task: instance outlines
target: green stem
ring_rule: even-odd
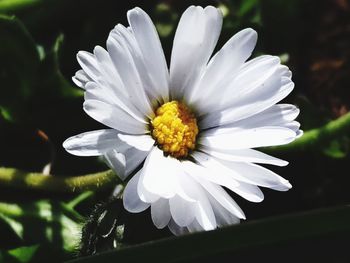
[[[303,136],[291,143],[286,145],[272,147],[264,148],[264,151],[269,152],[276,152],[274,151],[282,152],[286,152],[306,150],[314,148],[337,137],[341,136],[345,134],[350,131],[350,112],[334,120],[329,122],[324,126],[306,131]]]
[[[34,6],[42,2],[42,0],[0,0],[0,12],[4,12],[17,11],[20,9],[21,9]]]
[[[46,175],[39,173],[29,173],[13,168],[0,168],[0,185],[13,187],[17,188],[38,190],[54,192],[69,192],[71,193],[87,191],[87,190],[94,191],[106,189],[121,183],[121,181],[112,170],[109,170],[97,173],[80,176],[65,177]]]

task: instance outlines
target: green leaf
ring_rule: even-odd
[[[18,261],[18,262],[23,263],[30,262],[37,251],[39,247],[39,245],[33,245],[35,246],[23,247],[22,247],[14,249],[8,251],[8,254]]]
[[[2,114],[6,119],[11,120],[18,118],[25,112],[21,111],[21,105],[25,100],[29,99],[32,94],[32,84],[36,77],[40,61],[38,52],[34,41],[21,22],[17,19],[18,18],[0,15],[0,80],[1,84],[0,97],[0,105]]]
[[[241,17],[245,16],[246,15],[250,12],[252,11],[258,6],[259,2],[258,0],[244,0],[240,6],[238,12],[238,16]]]
[[[59,59],[64,40],[64,37],[61,33],[56,39],[56,40],[50,51],[45,54],[44,58],[40,66],[38,75],[42,77],[41,78],[39,89],[40,94],[44,95],[47,97],[59,98],[60,97],[79,97],[83,96],[83,91],[77,87],[73,87],[65,78],[62,74],[60,70]]]
[[[348,137],[342,137],[337,139],[336,139],[329,142],[329,144],[325,147],[322,150],[324,154],[332,158],[338,159],[345,158],[347,155],[349,151],[349,145],[350,145]]]
[[[50,50],[46,52],[43,47],[36,44],[24,26],[17,18],[0,15],[0,80],[1,84],[0,97],[0,113],[4,119],[11,121],[22,121],[26,120],[32,123],[34,118],[39,118],[34,106],[41,103],[43,99],[47,102],[50,100],[55,101],[64,98],[74,98],[83,96],[83,92],[69,83],[61,73],[59,65],[59,57],[63,41],[63,35],[59,35]],[[42,111],[41,106],[39,111]]]
[[[22,9],[34,6],[38,4],[44,0],[0,0],[0,13],[11,12],[18,11]]]
[[[46,262],[51,262],[49,263],[61,262],[65,260],[70,257],[69,254],[65,254],[56,249],[51,246],[40,244],[37,244],[29,246],[21,246],[13,249],[7,250],[0,250],[0,263],[23,263]]]
[[[84,218],[69,205],[61,202],[46,200],[40,200],[33,203],[23,203],[19,204],[11,203],[0,203],[0,219],[7,224],[18,237],[28,244],[39,243],[50,243],[59,247],[59,248],[72,253],[77,248],[80,237],[81,228]]]
[[[284,247],[287,251],[289,258],[293,253],[293,248],[296,244],[311,245],[321,240],[327,244],[332,244],[333,241],[348,242],[344,244],[349,244],[350,238],[350,206],[325,209],[254,221],[213,231],[199,233],[149,242],[143,244],[103,253],[93,256],[74,260],[69,262],[81,263],[114,262],[164,262],[211,262],[218,259],[218,255],[231,256],[236,259],[235,255],[246,252],[245,255],[256,256],[259,260],[261,249],[269,254],[278,255],[278,248]],[[322,251],[318,251],[318,255],[313,255],[313,262],[324,262],[322,258]],[[278,261],[272,262],[281,262],[277,256]],[[292,262],[287,260],[283,262]]]

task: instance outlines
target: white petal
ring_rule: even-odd
[[[161,229],[168,225],[169,222],[171,218],[170,208],[169,205],[169,201],[168,199],[160,198],[159,200],[151,204],[151,214],[152,220],[155,226],[159,229]]]
[[[169,199],[169,202],[171,215],[174,221],[180,226],[188,226],[194,220],[195,216],[196,203],[192,202],[188,202],[176,194],[175,196]]]
[[[236,95],[237,100],[233,102],[230,106],[223,110],[219,110],[211,112],[203,116],[199,123],[200,127],[203,129],[227,124],[247,118],[267,109],[287,96],[294,88],[294,83],[290,79],[280,76],[280,74],[272,74],[267,80],[257,86],[250,92],[245,93],[243,96],[237,97]]]
[[[257,40],[257,33],[252,29],[248,28],[239,32],[232,37],[216,54],[210,61],[207,68],[204,73],[202,78],[197,86],[197,90],[193,90],[189,97],[189,102],[190,104],[201,101],[201,102],[206,101],[212,97],[222,86],[226,86],[227,82],[231,80],[235,73],[240,69],[243,64],[251,55]],[[224,93],[224,89],[220,89],[220,94]],[[200,107],[202,103],[198,103],[198,107]]]
[[[83,156],[98,156],[103,154],[109,150],[113,148],[120,148],[120,150],[125,150],[125,148],[118,138],[118,132],[112,129],[105,129],[103,130],[99,130],[88,132],[83,133],[75,136],[73,136],[64,141],[63,146],[68,152],[74,155]]]
[[[139,197],[137,191],[137,186],[140,176],[140,171],[134,175],[128,183],[123,193],[123,203],[126,210],[132,213],[138,213],[143,211],[147,209],[150,205],[150,204],[143,202]]]
[[[127,28],[119,23],[110,33],[109,38],[113,39],[119,43],[123,43],[128,50],[131,56],[136,68],[139,75],[140,80],[144,89],[150,100],[154,106],[158,103],[162,103],[162,99],[159,94],[159,93],[154,87],[151,76],[144,58],[133,32],[130,27]]]
[[[146,133],[146,125],[133,118],[133,117],[126,112],[117,107],[113,107],[113,106],[103,102],[96,100],[88,100],[84,102],[84,109],[86,113],[96,120],[104,124],[105,125],[123,132],[131,134],[142,134]]]
[[[120,134],[119,132],[118,136],[120,140],[133,147],[141,151],[150,151],[151,147],[153,146],[155,142],[153,138],[151,136],[147,135],[134,135]]]
[[[280,191],[287,191],[292,187],[288,180],[281,177],[275,173],[261,166],[249,163],[241,163],[224,161],[220,160],[219,162],[233,171],[239,175],[241,175],[241,180],[237,175],[237,179],[247,183],[265,187]]]
[[[209,147],[213,149],[221,149],[223,150],[238,149],[255,148],[260,147],[280,145],[287,144],[291,142],[296,139],[296,133],[292,130],[287,128],[281,127],[267,126],[265,127],[260,127],[255,129],[241,130],[236,130],[232,129],[231,133],[227,133],[209,136],[204,136],[197,142],[200,144]]]
[[[160,195],[150,192],[144,185],[144,179],[145,173],[143,167],[142,169],[139,182],[137,188],[138,194],[140,198],[143,202],[151,203],[155,203],[156,202],[160,199]]]
[[[232,189],[236,188],[239,184],[236,180],[226,173],[221,173],[220,168],[221,167],[217,167],[217,169],[213,170],[206,169],[206,168],[189,161],[183,161],[182,164],[184,168],[184,169],[189,175],[194,176],[199,179],[207,180],[216,184],[218,184],[227,187],[227,188]],[[198,153],[193,153],[192,155],[200,164],[202,160],[202,156]]]
[[[281,191],[285,191],[291,188],[291,186],[289,182],[283,178],[269,170],[261,166],[249,163],[236,162],[232,162],[216,159],[210,156],[203,153],[197,153],[196,158],[200,163],[202,165],[212,170],[220,170],[220,174],[227,174],[240,182],[244,182],[250,184],[266,187],[277,190]]]
[[[105,159],[107,163],[112,169],[116,171],[117,175],[123,180],[124,180],[143,162],[147,156],[151,148],[150,146],[148,150],[143,151],[135,148],[125,143],[124,143],[123,147],[126,149],[120,149],[120,147],[109,151],[104,155]]]
[[[191,224],[187,226],[188,231],[192,233],[197,232],[203,231],[204,230],[202,226],[199,224],[197,220],[194,220]]]
[[[116,39],[109,37],[107,41],[107,45],[108,51],[124,85],[124,86],[128,88],[128,99],[132,101],[135,106],[142,112],[146,115],[151,117],[154,113],[149,99],[146,94],[145,89],[142,82],[138,71],[132,56],[125,43],[123,39],[119,39],[119,43]]]
[[[112,149],[108,151],[104,154],[104,156],[105,160],[109,167],[114,170],[119,177],[124,180],[126,177],[126,172],[125,174],[126,168],[126,158],[124,154],[120,152],[119,153],[116,149]]]
[[[150,192],[154,194],[158,195],[164,198],[169,198],[173,197],[176,193],[172,184],[173,180],[173,176],[174,170],[173,172],[171,165],[169,168],[169,163],[167,158],[163,156],[163,152],[156,147],[153,148],[147,157],[143,169],[144,176],[142,182],[144,187]]]
[[[100,84],[103,82],[110,91],[110,93],[115,95],[115,97],[119,97],[126,98],[128,94],[127,89],[124,85],[118,71],[115,67],[113,63],[109,53],[103,48],[97,45],[94,49],[94,55],[98,65],[100,75],[97,79],[96,77],[94,81]]]
[[[79,51],[77,55],[77,58],[78,62],[84,71],[86,75],[90,78],[96,81],[101,74],[99,68],[98,63],[96,59],[93,54],[90,53],[85,51]]]
[[[209,195],[208,197],[212,205],[213,210],[215,215],[216,221],[218,226],[221,227],[229,225],[238,224],[240,221],[240,219],[226,209],[213,197]]]
[[[227,150],[219,149],[215,149],[208,147],[204,146],[200,146],[200,150],[210,155],[219,159],[230,161],[243,162],[270,164],[280,166],[284,166],[288,165],[288,162],[274,157],[258,151],[253,149],[237,149],[239,150],[231,149],[225,149]]]
[[[180,99],[183,94],[183,90],[192,89],[206,65],[210,56],[212,53],[220,33],[222,22],[222,15],[220,11],[213,7],[209,6],[204,9],[200,7],[190,6],[183,14],[179,22],[175,35],[171,57],[170,72],[170,84],[172,99]]]
[[[199,183],[207,190],[210,195],[222,205],[226,209],[237,217],[242,219],[246,219],[244,213],[235,201],[228,194],[222,187],[205,180],[198,180]]]
[[[294,131],[294,127],[299,124],[293,121],[298,115],[300,111],[298,108],[293,105],[289,104],[278,104],[272,106],[264,111],[247,118],[229,124],[214,128],[208,130],[204,132],[205,135],[230,133],[234,130],[242,129],[254,129],[259,127],[270,126],[292,127]]]
[[[200,189],[200,191],[198,191],[198,199],[196,213],[196,218],[198,222],[203,228],[203,229],[207,231],[210,230],[214,230],[217,226],[214,213],[210,203],[208,199],[207,195],[204,191],[204,190]]]
[[[157,92],[157,96],[161,96],[164,101],[168,101],[169,95],[169,91],[168,86],[169,76],[166,62],[159,38],[156,30],[149,16],[140,8],[136,7],[128,12],[128,20],[133,32],[143,57],[144,62],[147,67],[148,73],[152,84],[153,89]]]
[[[79,87],[84,89],[87,82],[91,81],[91,79],[83,70],[79,70],[74,74],[76,75],[72,77],[72,81]]]
[[[100,80],[99,83],[91,82],[86,83],[85,88],[86,90],[84,94],[84,100],[97,100],[108,104],[121,109],[126,112],[131,116],[138,121],[142,123],[148,124],[147,116],[143,114],[137,109],[136,109],[134,105],[128,101],[124,95],[116,93],[115,90],[111,89],[104,81]]]
[[[169,224],[168,225],[169,230],[175,235],[178,236],[186,234],[190,233],[189,232],[187,228],[188,227],[181,227],[174,222],[174,220],[170,220]]]
[[[207,180],[210,182],[224,186],[246,199],[252,202],[261,202],[264,198],[263,194],[258,187],[244,183],[242,180],[238,181],[237,180],[242,178],[234,175],[231,170],[214,159],[205,154],[196,151],[193,155],[194,159],[200,163],[203,167],[195,164],[189,165],[190,162],[187,163],[188,167],[192,167],[189,172],[192,176],[195,176],[197,180]],[[210,174],[215,176],[214,180],[208,176],[204,175]]]
[[[179,161],[171,157],[165,157],[163,151],[162,151],[156,147],[153,147],[145,162],[143,170],[144,170],[144,174],[142,178],[143,187],[148,191],[153,194],[165,198],[172,198],[176,194],[186,200],[190,202],[195,202],[189,195],[190,191],[185,191],[186,187],[183,186],[181,177],[186,175],[183,170]]]
[[[125,177],[126,177],[131,173],[144,161],[147,156],[149,152],[149,150],[147,151],[142,151],[135,148],[129,148],[128,150],[124,152],[124,153],[126,157],[126,162]]]
[[[245,182],[240,182],[240,185],[232,190],[233,191],[245,199],[251,202],[257,202],[255,203],[262,202],[264,199],[264,195],[263,193],[258,186],[250,184],[244,183]]]

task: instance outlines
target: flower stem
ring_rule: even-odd
[[[291,143],[286,145],[264,148],[264,151],[269,152],[287,152],[307,150],[315,148],[320,145],[345,134],[350,131],[350,112],[336,119],[329,122],[323,126],[305,132],[303,136]]]
[[[0,11],[5,12],[13,11],[17,11],[21,9],[34,6],[42,2],[42,0],[4,0],[0,1]]]
[[[73,193],[87,191],[87,190],[94,191],[110,188],[122,182],[113,171],[109,170],[101,172],[79,176],[64,177],[60,176],[45,175],[41,173],[36,173],[26,172],[13,168],[6,168],[0,167],[0,185],[24,189],[30,189],[54,192],[66,192]]]

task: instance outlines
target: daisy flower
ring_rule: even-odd
[[[288,95],[294,87],[288,67],[281,65],[278,57],[265,55],[249,60],[257,40],[257,33],[249,28],[238,32],[212,57],[213,52],[220,34],[223,19],[220,10],[211,6],[206,7],[190,6],[181,17],[174,38],[169,71],[156,29],[149,16],[141,8],[135,8],[127,12],[129,27],[118,24],[110,33],[107,40],[107,50],[99,46],[95,47],[92,54],[81,50],[76,56],[82,69],[76,72],[73,81],[86,92],[83,106],[85,113],[110,128],[83,133],[66,140],[62,145],[69,153],[80,156],[103,156],[106,162],[122,180],[129,179],[123,194],[124,208],[134,214],[150,208],[151,216],[155,226],[160,229],[167,226],[176,235],[195,231],[210,230],[226,225],[237,223],[246,216],[226,190],[231,191],[252,202],[261,202],[264,197],[259,187],[264,187],[280,191],[291,189],[291,183],[259,164],[286,166],[287,162],[258,151],[253,148],[286,144],[292,141],[301,134],[299,122],[294,121],[300,111],[291,104],[276,104]]]

